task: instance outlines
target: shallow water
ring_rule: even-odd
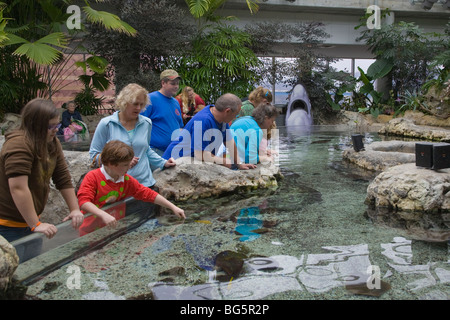
[[[186,209],[188,220],[180,222],[167,213],[146,222],[136,229],[112,241],[100,249],[74,260],[30,285],[27,294],[43,299],[280,299],[449,299],[450,267],[448,243],[430,243],[411,239],[405,231],[373,223],[365,215],[366,206],[364,202],[367,186],[374,175],[342,162],[342,150],[351,146],[350,132],[329,131],[322,128],[309,134],[289,134],[281,132],[278,161],[284,175],[277,190],[259,190],[253,193],[229,195],[216,200],[206,199],[180,205]],[[370,134],[367,141],[379,138]]]

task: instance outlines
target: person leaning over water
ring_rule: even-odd
[[[38,98],[30,101],[22,110],[22,121],[19,129],[6,134],[5,141],[0,154],[0,233],[7,241],[13,241],[34,232],[44,233],[47,238],[52,238],[57,232],[57,228],[52,224],[41,222],[38,218],[45,208],[50,190],[50,178],[61,193],[69,209],[70,213],[64,220],[72,219],[72,225],[75,229],[80,226],[83,220],[83,216],[79,208],[72,181],[62,149],[60,142],[56,137],[60,124],[59,113],[52,101]]]
[[[150,146],[152,131],[152,121],[140,114],[148,103],[147,91],[138,84],[129,84],[121,90],[116,100],[116,104],[120,109],[110,116],[103,118],[99,123],[95,131],[90,147],[89,153],[91,160],[95,161],[100,168],[102,162],[100,155],[106,143],[112,140],[119,140],[124,142],[132,147],[135,155],[130,164],[130,169],[128,173],[145,186],[152,187],[156,182],[152,174],[151,165],[161,169],[177,165],[172,158],[166,159],[161,158]]]
[[[241,117],[247,116],[251,116],[252,112],[253,112],[254,108],[263,103],[271,103],[272,101],[272,94],[270,90],[265,88],[261,86],[259,86],[250,93],[248,99],[242,103],[242,107],[241,110],[234,121],[235,121]]]
[[[169,209],[177,216],[184,219],[185,217],[184,211],[153,190],[142,185],[134,178],[127,174],[130,164],[134,157],[133,148],[122,141],[117,140],[113,140],[106,143],[101,154],[102,163],[102,167],[88,172],[82,182],[78,194],[79,205],[82,210],[93,214],[85,219],[80,229],[80,234],[83,235],[93,231],[104,226],[112,227],[116,227],[118,219],[123,218],[125,213],[113,215],[101,209],[106,205],[120,201],[132,196],[136,199],[154,203]]]
[[[265,134],[272,126],[278,114],[276,107],[268,103],[262,103],[253,110],[252,115],[239,118],[230,127],[232,131],[241,161],[245,163],[250,163],[255,164],[266,161],[270,161],[272,158],[266,155],[260,154],[261,144]]]
[[[219,164],[234,169],[239,169],[243,170],[256,168],[256,165],[241,163],[239,157],[236,146],[232,137],[229,133],[229,122],[233,120],[240,110],[242,102],[235,94],[227,93],[218,98],[215,105],[205,107],[192,118],[181,132],[179,137],[169,145],[163,156],[166,159],[172,157],[176,159],[185,156],[193,157],[198,160]],[[216,155],[220,148],[223,142],[232,152],[232,159],[227,159],[221,156]]]

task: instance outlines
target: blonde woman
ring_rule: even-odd
[[[247,116],[251,116],[252,113],[254,109],[255,108],[261,104],[271,103],[272,101],[272,94],[270,90],[261,86],[260,86],[255,89],[249,94],[248,100],[244,101],[242,105],[240,113],[239,113],[234,121],[241,117]]]
[[[176,98],[180,104],[180,109],[181,107],[183,121],[185,125],[192,117],[192,116],[205,107],[205,103],[203,99],[199,95],[194,92],[193,88],[187,86],[182,89],[182,91]]]
[[[135,155],[130,164],[130,170],[127,172],[145,186],[152,187],[156,182],[153,177],[150,165],[160,168],[175,166],[175,162],[172,158],[167,160],[160,157],[150,146],[152,126],[152,121],[148,118],[140,114],[149,103],[148,92],[144,88],[137,84],[129,84],[121,90],[116,100],[116,104],[120,109],[110,116],[103,118],[99,123],[95,131],[91,144],[89,153],[91,158],[100,166],[102,164],[100,155],[106,143],[112,140],[120,140],[132,147]]]

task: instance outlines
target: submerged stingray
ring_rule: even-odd
[[[311,144],[320,144],[327,143],[331,141],[331,139],[325,139],[321,140],[316,140],[311,142]]]
[[[380,296],[387,291],[391,289],[391,287],[389,283],[385,282],[382,280],[380,280],[380,288],[369,289],[367,284],[366,282],[362,283],[353,284],[349,285],[345,285],[345,289],[351,293],[359,295],[363,295],[370,296],[378,297]]]
[[[247,257],[244,254],[228,250],[219,253],[215,258],[215,267],[222,270],[229,276],[236,278],[239,276],[243,267],[244,261]]]

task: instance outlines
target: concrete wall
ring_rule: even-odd
[[[260,0],[258,13],[251,14],[244,0],[228,0],[224,6],[219,12],[222,16],[236,16],[238,20],[230,22],[240,27],[250,24],[267,21],[280,21],[288,23],[319,21],[325,23],[325,30],[330,36],[324,43],[323,49],[324,53],[341,58],[373,58],[366,46],[356,41],[361,31],[353,28],[359,24],[359,19],[363,16],[370,5],[376,5],[383,9],[388,7],[391,11],[391,16],[381,23],[391,23],[399,21],[414,22],[426,31],[431,32],[443,32],[444,28],[450,17],[450,10],[437,1],[430,10],[423,9],[421,3],[411,4],[410,0],[315,0],[296,0],[292,2],[284,0]]]

